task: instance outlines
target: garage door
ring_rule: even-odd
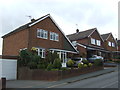
[[[17,77],[17,60],[5,59],[0,59],[0,77],[6,77],[6,80],[15,80]]]

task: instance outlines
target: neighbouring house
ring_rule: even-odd
[[[118,51],[120,51],[120,40],[117,40],[118,46]]]
[[[105,52],[103,45],[104,40],[103,39],[99,33],[97,29],[98,28],[93,28],[91,29],[79,32],[79,29],[76,30],[76,33],[68,35],[67,36],[73,44],[75,46],[76,46],[77,49],[80,53],[76,56],[83,57],[87,57],[88,58],[92,56],[93,55],[100,55],[104,56],[104,53],[101,52]]]
[[[2,35],[3,41],[3,50],[2,52],[3,58],[6,57],[18,56],[20,50],[23,49],[27,48],[29,50],[33,47],[37,48],[38,50],[38,55],[39,55],[43,58],[45,58],[45,52],[48,50],[53,52],[56,51],[59,55],[59,56],[62,60],[64,64],[68,58],[72,57],[72,55],[78,53],[78,52],[67,37],[65,35],[62,31],[61,29],[54,20],[51,16],[52,15],[48,14],[38,19],[32,19],[31,22],[24,25],[7,34],[3,36]]]
[[[104,40],[104,44],[103,45],[105,50],[109,52],[106,53],[106,58],[111,59],[111,60],[115,58],[116,58],[117,52],[117,42],[115,38],[113,37],[112,33],[106,33],[108,34],[103,34],[101,35]]]

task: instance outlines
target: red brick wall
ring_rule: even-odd
[[[2,55],[5,55],[3,56],[7,55],[10,56],[8,55],[12,56],[10,55],[14,56],[18,55],[20,49],[25,48],[27,48],[28,42],[27,44],[28,38],[28,30],[25,30],[21,31],[6,37],[3,39],[3,48]]]
[[[38,23],[30,28],[30,47],[28,48],[34,47],[32,46],[36,47],[51,48],[57,48],[62,49],[62,36],[63,38],[62,34],[51,20],[50,18],[46,18],[46,19]],[[37,28],[47,30],[48,32],[48,39],[37,38]],[[59,41],[54,41],[50,40],[50,31],[54,32],[58,34],[59,34]]]
[[[94,46],[101,47],[102,49],[103,45],[103,42],[101,38],[100,37],[100,36],[96,30],[94,33],[93,31],[93,33],[89,39],[91,45]],[[97,40],[100,40],[101,42],[101,46],[91,44],[91,38],[93,38]]]
[[[89,43],[89,42],[88,38],[84,38],[84,39],[77,40],[77,42],[81,44],[85,44],[88,45]]]
[[[117,49],[117,45],[116,47],[112,47],[108,46],[108,41],[113,42],[114,42],[116,46],[116,43],[115,40],[111,38],[113,38],[112,35],[107,39],[108,40],[104,42],[104,48],[110,51],[116,51]]]

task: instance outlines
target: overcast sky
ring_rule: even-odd
[[[15,29],[24,24],[28,23],[30,20],[28,16],[31,16],[36,19],[47,14],[50,14],[66,35],[71,34],[76,32],[76,28],[77,28],[81,31],[89,29],[94,28],[96,27],[100,33],[101,34],[112,32],[114,37],[118,37],[118,1],[120,0],[0,0],[0,36],[2,36],[7,33]],[[0,54],[2,54],[2,39],[0,39]],[[76,25],[77,23],[77,27]]]

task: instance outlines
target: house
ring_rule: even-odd
[[[63,63],[67,61],[65,60],[70,57],[74,54],[78,53],[78,52],[67,37],[65,35],[62,31],[61,29],[54,20],[51,16],[52,15],[48,14],[38,19],[32,19],[31,22],[28,23],[22,26],[7,34],[3,36],[2,35],[3,41],[3,50],[2,52],[3,58],[8,57],[18,56],[20,49],[25,49],[26,47],[29,51],[33,47],[37,48],[38,52],[38,56],[39,55],[43,58],[45,58],[45,53],[48,49],[49,50],[53,52],[56,51],[59,55],[59,56],[63,61]]]
[[[118,51],[120,51],[120,40],[117,41],[118,45]]]
[[[108,33],[106,34],[102,34],[101,36],[104,40],[104,44],[103,45],[105,50],[109,52],[106,53],[106,58],[111,59],[115,58],[117,54],[117,43],[115,39],[112,34],[113,33]]]
[[[90,57],[93,55],[102,55],[102,52],[105,52],[103,45],[104,40],[103,39],[99,33],[97,29],[98,28],[93,28],[91,29],[79,32],[78,28],[76,31],[76,33],[68,35],[67,36],[73,44],[75,47],[76,45],[76,47],[80,53],[79,52],[78,56],[85,57],[89,58]]]

